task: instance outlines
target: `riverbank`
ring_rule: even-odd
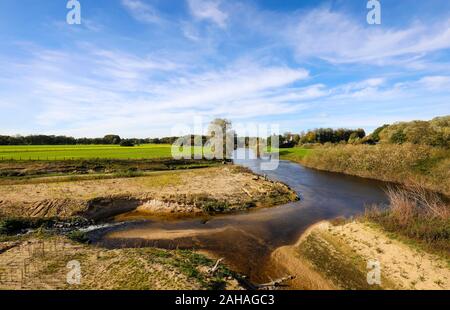
[[[0,289],[241,289],[240,276],[230,270],[222,263],[212,272],[215,261],[191,250],[165,250],[152,247],[111,249],[91,245],[86,230],[96,223],[124,221],[147,218],[164,220],[181,217],[193,217],[248,210],[252,208],[274,206],[298,199],[296,193],[284,184],[261,177],[242,167],[231,165],[217,165],[213,167],[186,170],[154,171],[126,177],[100,175],[83,179],[78,174],[69,178],[65,175],[34,177],[29,179],[20,177],[1,179],[0,188]],[[66,281],[68,263],[76,260],[81,265],[81,283],[73,285]]]
[[[296,276],[295,280],[291,283],[294,287],[304,289],[446,289],[450,289],[450,264],[442,257],[428,253],[418,247],[394,237],[370,221],[349,221],[351,222],[339,223],[321,222],[311,227],[303,234],[295,245],[280,247],[271,254],[271,261],[284,269],[286,273]],[[377,263],[380,268],[380,282],[369,284],[367,280],[368,272],[374,270]]]
[[[280,158],[297,162],[307,167],[328,171],[335,172],[407,185],[419,185],[428,189],[450,196],[450,150],[446,149],[422,145],[405,144],[401,145],[384,144],[372,145],[356,145],[348,144],[329,145],[317,146],[310,149],[295,148],[289,149],[280,149]]]
[[[332,221],[323,221],[310,227],[302,235],[294,246],[287,246],[279,248],[272,253],[271,257],[273,261],[295,275],[301,272],[294,285],[305,288],[350,289],[450,289],[450,205],[439,195],[420,187],[395,188],[391,187],[385,190],[390,202],[386,205],[374,204],[366,207],[366,212],[355,219],[338,218]],[[369,281],[368,275],[372,275],[375,267],[380,272],[375,284]]]
[[[33,178],[31,184],[11,182],[4,182],[0,184],[0,218],[21,217],[46,218],[55,217],[62,218],[81,217],[90,220],[102,220],[121,214],[132,212],[136,212],[149,215],[194,215],[224,213],[247,209],[260,206],[269,206],[281,204],[297,199],[296,193],[284,184],[267,180],[244,169],[237,166],[228,165],[192,170],[160,171],[134,177],[120,177],[103,179],[81,180],[74,179],[66,180],[61,180],[57,176],[53,181],[51,177]]]

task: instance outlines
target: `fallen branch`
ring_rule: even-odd
[[[221,262],[225,259],[223,258],[219,258],[216,262],[214,266],[210,269],[209,269],[208,273],[210,273],[212,275],[216,272],[219,266],[220,262]]]
[[[253,197],[249,191],[247,189],[243,188],[242,189],[250,198],[254,198]]]
[[[256,289],[267,289],[274,288],[282,286],[284,282],[291,280],[295,278],[296,277],[291,275],[289,276],[283,277],[279,279],[274,280],[268,283],[260,284],[256,284]]]

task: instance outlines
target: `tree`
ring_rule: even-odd
[[[232,122],[226,119],[216,118],[209,124],[208,129],[208,135],[210,138],[211,151],[214,158],[221,159],[227,159],[231,158],[232,153],[236,147],[236,133],[232,129]]]
[[[105,144],[120,144],[121,140],[120,136],[116,135],[105,135],[103,139]]]
[[[372,136],[372,140],[376,142],[379,142],[380,140],[380,132],[381,132],[386,128],[390,126],[387,124],[382,125],[384,126],[379,127],[373,131],[372,135],[370,136]]]

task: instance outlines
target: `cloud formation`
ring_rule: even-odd
[[[387,122],[417,118],[428,118],[448,112],[448,101],[450,97],[450,16],[437,20],[405,20],[393,26],[369,27],[350,11],[332,9],[328,6],[306,7],[300,10],[277,10],[256,6],[257,2],[188,0],[174,12],[173,5],[163,1],[121,0],[111,13],[129,14],[137,22],[123,24],[87,15],[88,24],[77,28],[61,25],[47,38],[43,31],[36,36],[14,42],[0,41],[0,97],[2,133],[15,134],[43,133],[82,136],[98,136],[113,132],[126,136],[146,137],[170,134],[171,124],[192,122],[194,116],[203,116],[206,121],[214,117],[227,117],[234,121],[279,123],[286,130],[296,131],[322,126],[352,126],[369,128]],[[13,26],[6,31],[15,31]]]
[[[221,28],[225,28],[228,17],[227,13],[226,13],[220,9],[220,1],[216,0],[188,0],[188,4],[191,12],[194,17],[200,20],[206,20],[214,23]]]

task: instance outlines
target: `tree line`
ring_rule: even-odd
[[[450,147],[450,116],[444,116],[442,117],[437,117],[429,121],[422,121],[400,122],[389,125],[385,124],[375,129],[372,133],[367,135],[363,129],[349,129],[341,128],[337,129],[327,128],[319,128],[298,134],[294,134],[289,132],[279,136],[279,144],[281,148],[286,148],[293,147],[297,145],[313,144],[336,143],[367,144],[375,144],[379,143],[388,144],[402,144],[406,143],[417,144],[448,148]],[[268,145],[271,145],[271,136],[268,139]]]
[[[379,143],[398,144],[408,143],[417,144],[421,144],[446,148],[450,147],[450,114],[449,116],[437,117],[429,121],[421,121],[401,122],[390,125],[386,124],[375,129],[371,134],[367,135],[363,129],[351,129],[341,128],[337,129],[327,128],[318,128],[297,134],[288,132],[278,136],[280,148],[285,148],[308,144],[341,143],[364,144],[375,144]],[[74,145],[105,144],[129,146],[144,144],[174,144],[181,137],[143,138],[122,139],[119,135],[107,135],[102,138],[77,138],[65,136],[45,135],[13,136],[0,135],[0,145]],[[200,140],[203,146],[207,140],[207,136],[186,135],[182,137],[184,142],[191,140],[192,145],[199,144]],[[223,119],[216,119],[210,123],[217,125],[225,131],[226,124],[231,131],[231,122]],[[250,139],[249,137],[239,137],[233,132],[235,136],[235,143],[241,147],[248,146]],[[267,137],[267,144],[271,145],[272,137]]]
[[[303,144],[314,144],[318,143],[320,144],[329,143],[351,143],[361,141],[367,135],[363,129],[349,129],[341,128],[337,129],[327,128],[318,128],[297,134],[294,134],[289,132],[278,136],[280,148],[288,148]],[[268,137],[268,145],[271,145],[272,137]]]
[[[58,135],[34,135],[22,136],[18,135],[14,136],[0,135],[0,145],[98,145],[102,144],[109,145],[121,145],[128,146],[144,144],[171,144],[179,138],[177,137],[149,138],[138,138],[124,139],[117,135],[107,135],[101,138],[76,138],[68,136]]]

